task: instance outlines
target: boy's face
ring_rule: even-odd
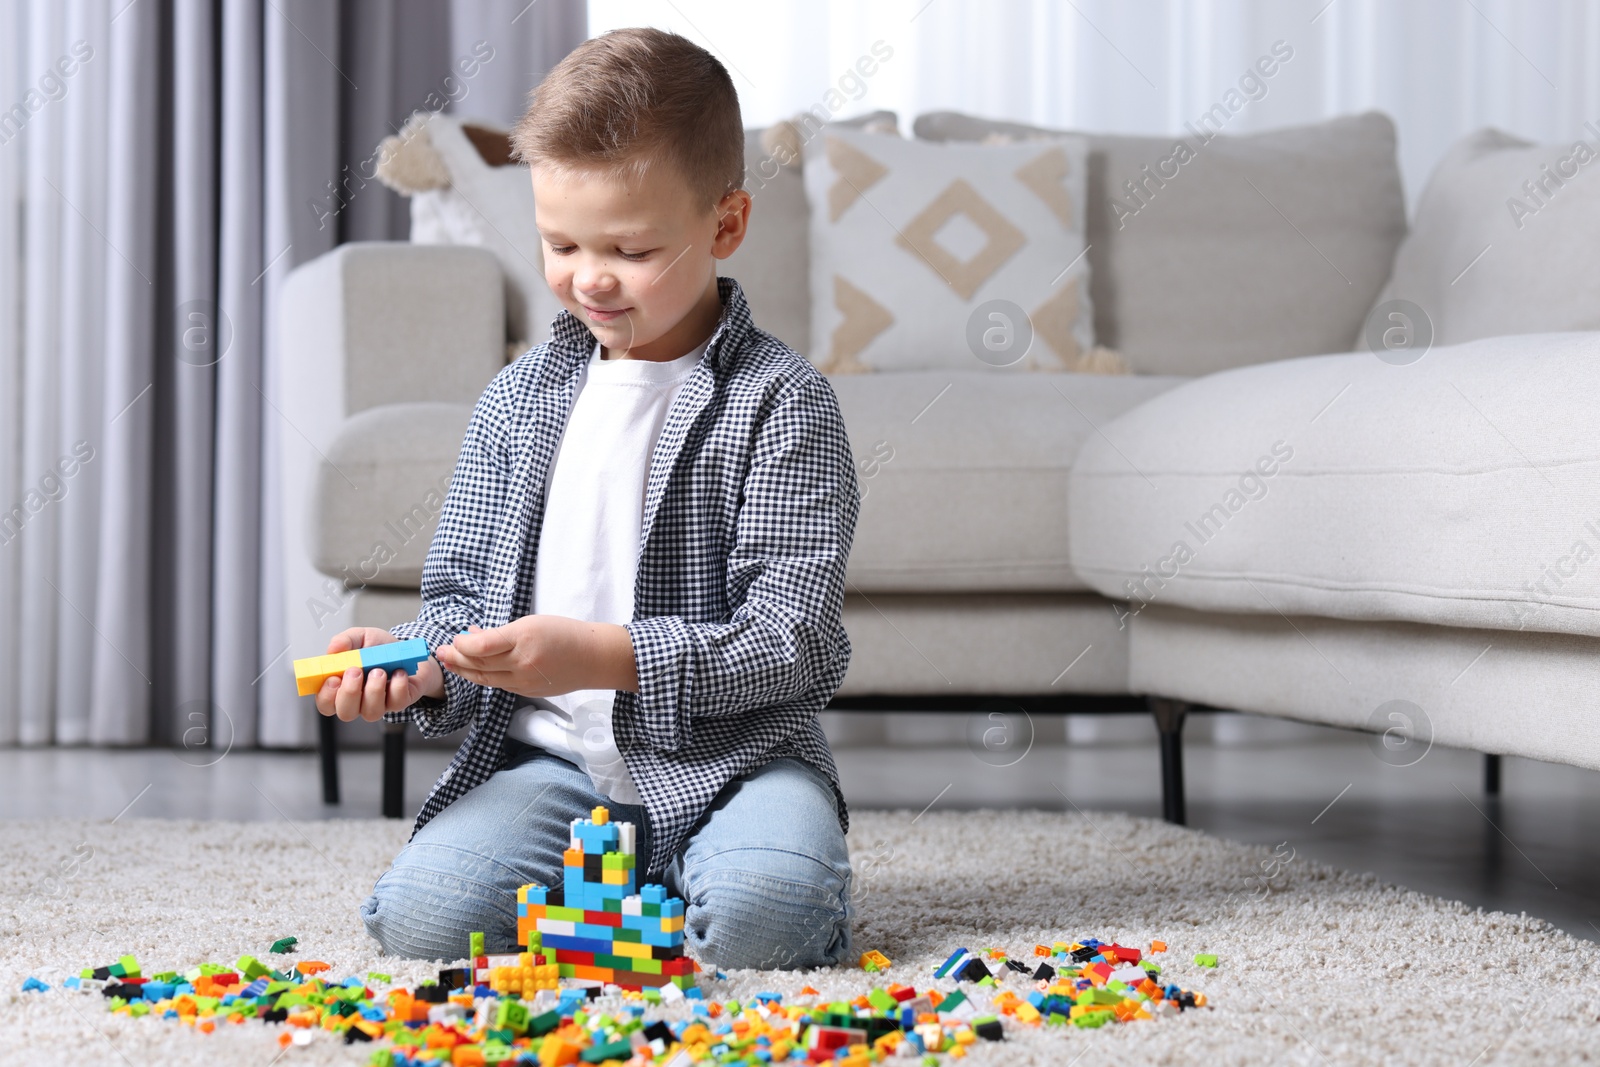
[[[646,359],[671,359],[689,352],[707,337],[721,314],[713,261],[730,256],[743,239],[751,199],[743,189],[730,193],[714,207],[703,207],[677,172],[663,165],[642,180],[632,181],[593,171],[554,172],[538,167],[531,168],[537,223],[543,242],[545,280],[553,292],[611,354]]]

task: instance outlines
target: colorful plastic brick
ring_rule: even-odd
[[[364,673],[376,669],[382,669],[391,673],[402,670],[412,676],[429,653],[425,639],[417,638],[404,641],[392,642],[344,652],[294,660],[293,664],[298,694],[302,696],[315,695],[327,679],[342,674],[352,667],[361,669]]]
[[[683,954],[684,903],[669,896],[661,885],[646,885],[636,890],[637,858],[632,824],[612,822],[608,808],[596,807],[588,819],[573,820],[568,848],[563,855],[563,879],[560,888],[529,883],[518,890],[518,941],[540,955],[534,966],[553,965],[559,978],[616,984],[624,989],[639,991],[674,986],[680,991],[694,988],[694,963]],[[492,976],[510,984],[513,975]]]

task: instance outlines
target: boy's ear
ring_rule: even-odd
[[[711,250],[715,258],[726,259],[740,247],[748,232],[748,222],[753,200],[747,191],[739,189],[726,194],[717,205],[718,227]]]

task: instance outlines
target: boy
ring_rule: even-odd
[[[529,881],[558,886],[570,823],[601,803],[637,827],[642,874],[685,899],[685,948],[721,968],[831,966],[848,953],[851,915],[846,809],[817,715],[843,679],[852,649],[841,623],[844,574],[860,502],[851,451],[830,383],[804,358],[753,326],[741,289],[714,269],[742,243],[749,215],[739,103],[728,73],[710,54],[675,34],[640,29],[615,31],[581,45],[542,81],[512,138],[519,157],[530,164],[547,281],[564,306],[549,339],[500,373],[476,406],[425,566],[421,617],[392,630],[350,629],[330,641],[329,652],[421,636],[437,651],[414,675],[352,672],[328,681],[315,699],[322,714],[415,722],[427,737],[469,727],[467,738],[423,805],[411,838],[360,910],[367,928],[388,953],[418,958],[461,958],[475,929],[499,952],[514,945],[516,887]]]

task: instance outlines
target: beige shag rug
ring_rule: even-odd
[[[705,984],[707,996],[722,999],[768,990],[793,993],[808,981],[829,996],[850,997],[892,980],[926,987],[934,966],[956,947],[1000,947],[1025,956],[1035,943],[1095,936],[1137,946],[1163,938],[1165,977],[1206,994],[1212,1006],[1171,1019],[1095,1029],[1007,1027],[1008,1039],[955,1064],[1084,1064],[1439,1064],[1576,1063],[1600,1058],[1600,949],[1530,917],[1483,912],[1308,862],[1286,844],[1275,850],[1246,847],[1149,820],[1114,814],[859,812],[850,838],[858,878],[857,950],[880,949],[895,965],[876,979],[853,967],[818,973],[738,972]],[[355,909],[406,837],[408,823],[363,820],[289,824],[128,820],[118,822],[20,821],[0,823],[0,1063],[274,1064],[278,1027],[254,1022],[204,1035],[162,1020],[110,1016],[103,998],[60,991],[63,976],[131,952],[148,968],[173,969],[260,953],[285,934],[300,938],[300,957],[327,960],[338,977],[377,969],[411,981],[434,974],[438,966],[382,958],[364,932]],[[277,1064],[363,1064],[369,1052],[320,1034],[312,1046],[288,1048]],[[44,994],[19,991],[30,974],[56,987]],[[1201,951],[1220,957],[1214,972],[1192,964]]]

